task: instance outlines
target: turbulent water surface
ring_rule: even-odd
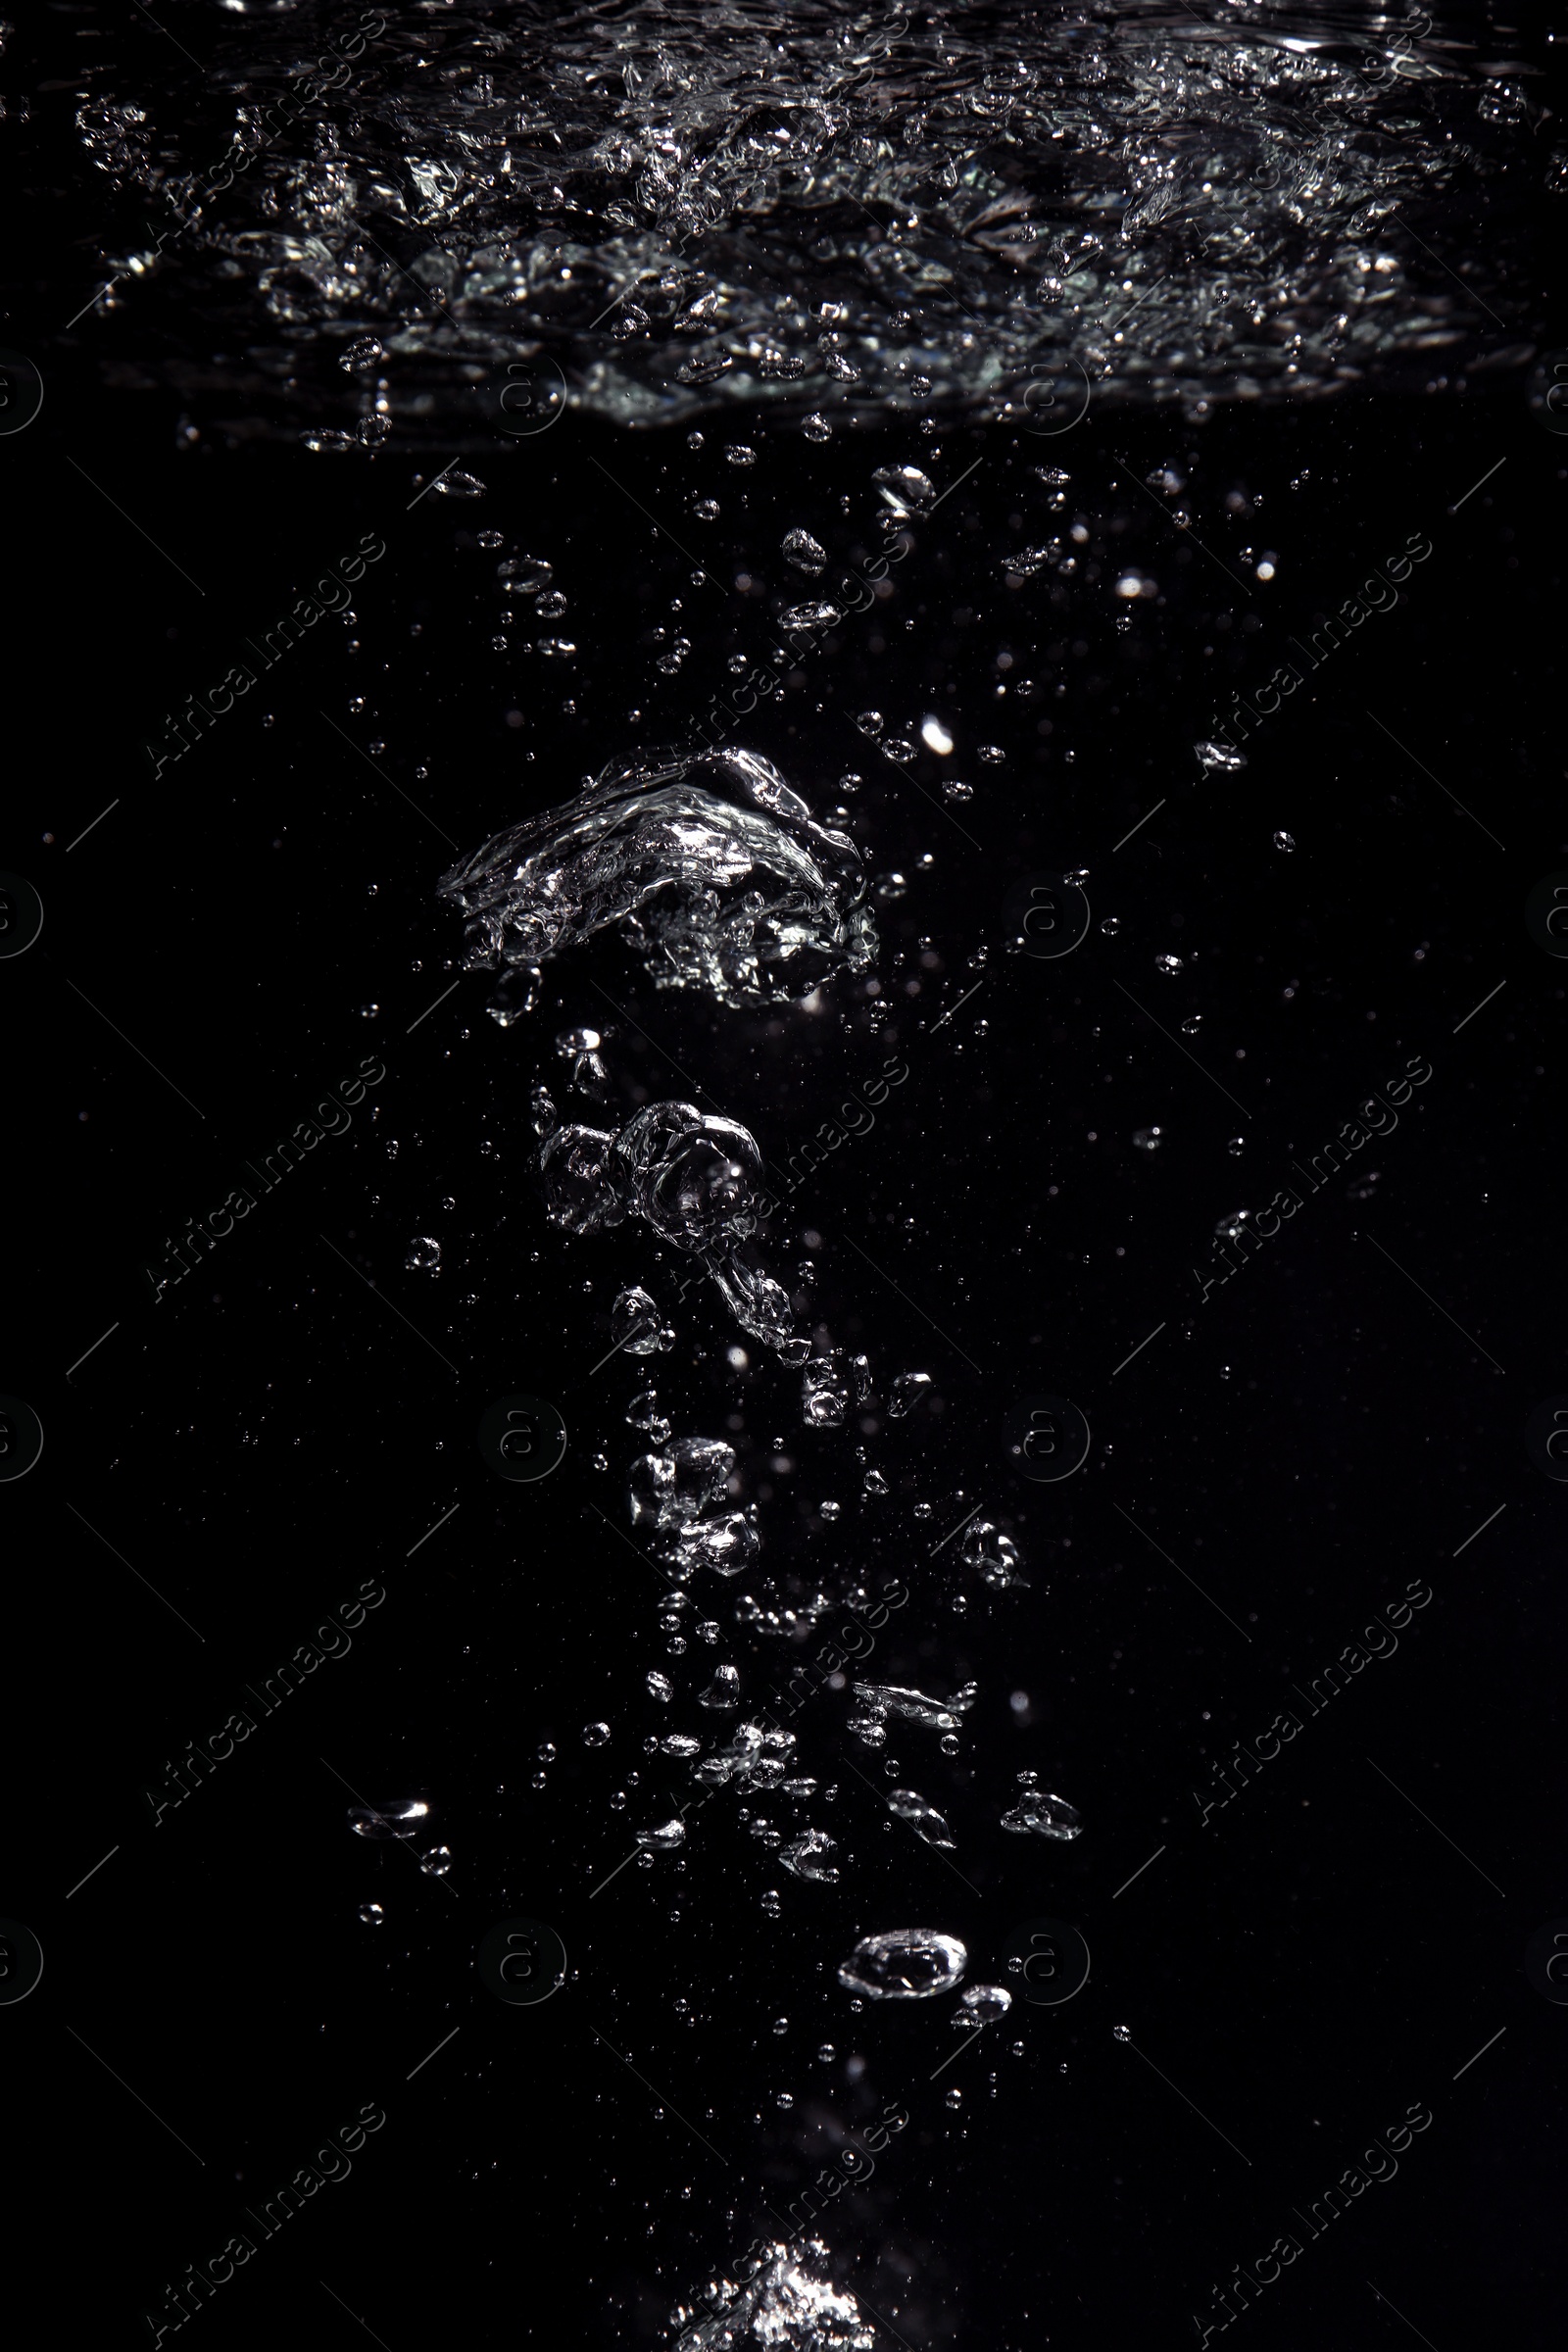
[[[855,419],[907,413],[1014,416],[1048,432],[1072,421],[1089,395],[1135,404],[1328,395],[1360,384],[1418,389],[1519,365],[1532,344],[1526,219],[1566,171],[1528,34],[1484,11],[1218,5],[878,11],[842,5],[444,6],[403,11],[230,1],[208,21],[201,64],[147,24],[108,29],[116,53],[79,69],[77,126],[107,198],[101,293],[74,331],[113,382],[172,384],[249,429],[304,430],[323,447],[541,431],[569,405],[631,424],[657,423],[724,404],[764,401],[821,437]]]

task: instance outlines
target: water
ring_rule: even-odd
[[[908,1788],[895,1788],[889,1793],[887,1801],[891,1811],[909,1826],[924,1842],[940,1849],[952,1849],[956,1844],[948,1824],[941,1813],[916,1791]]]
[[[917,1929],[890,1930],[863,1939],[837,1971],[842,1984],[876,2000],[924,1999],[951,1988],[960,1981],[968,1964],[965,1947],[957,1938],[940,1932]]]
[[[349,1828],[358,1836],[374,1840],[393,1838],[408,1840],[418,1837],[433,1808],[423,1799],[409,1798],[385,1800],[374,1805],[357,1804],[348,1809]]]
[[[745,2347],[779,2346],[783,2352],[874,2352],[876,2329],[860,2313],[855,2297],[835,2287],[827,2268],[827,2247],[817,2238],[791,2243],[773,2242],[749,2283],[741,2287],[728,2280],[714,2286],[707,2306],[678,2306],[672,2325],[681,2331],[675,2338],[684,2352],[745,2352]]]
[[[140,346],[142,368],[173,377],[170,344],[192,337],[256,425],[330,448],[525,444],[576,406],[629,426],[784,416],[843,432],[879,414],[1005,417],[1052,435],[1093,386],[1119,405],[1330,399],[1368,387],[1402,390],[1520,363],[1519,286],[1528,281],[1539,101],[1531,45],[1458,10],[1441,20],[1349,4],[1176,12],[1156,3],[1013,20],[1004,11],[885,19],[835,3],[800,22],[770,7],[580,13],[534,44],[501,5],[397,12],[366,40],[318,3],[213,21],[198,73],[143,29],[86,80],[77,131],[118,218],[85,338],[101,354]]]
[[[1081,1836],[1082,1822],[1076,1809],[1059,1796],[1032,1788],[1025,1788],[1015,1804],[1001,1816],[1001,1828],[1020,1834],[1031,1834],[1054,1840],[1071,1840]]]
[[[945,1702],[933,1698],[918,1690],[896,1686],[858,1682],[854,1687],[855,1694],[876,1719],[893,1714],[924,1727],[951,1733],[959,1729],[960,1714],[972,1701],[974,1693],[971,1688]]]
[[[407,2075],[472,1993],[488,2028],[518,2022],[470,1982],[479,1936],[517,1913],[558,1922],[573,1968],[526,2063],[531,2115],[579,2191],[549,2208],[574,2332],[589,2342],[868,2347],[873,2302],[916,2342],[1035,2340],[1082,2305],[1099,2341],[1165,2325],[1164,2284],[1221,2226],[1197,2204],[1186,2112],[1131,2130],[1143,2260],[1106,2278],[1119,2078],[1067,2091],[1044,2038],[1108,2041],[1098,1975],[1054,2012],[1060,1951],[1008,1978],[1028,2097],[1011,2117],[927,1998],[1007,1969],[1009,1935],[1103,1934],[1156,1887],[1153,1977],[1229,2090],[1171,2073],[1244,2140],[1248,2077],[1194,1980],[1218,1974],[1208,1901],[1133,1874],[1172,1827],[1270,1613],[1361,1600],[1365,1555],[1409,1544],[1402,1519],[1339,1562],[1351,1441],[1335,1402],[1308,1442],[1270,1385],[1282,1360],[1341,1392],[1378,1321],[1354,1229],[1293,1227],[1298,1274],[1250,1267],[1203,1303],[1193,1281],[1255,1245],[1292,1152],[1469,1009],[1491,901],[1449,848],[1447,784],[1496,824],[1497,714],[1437,710],[1487,472],[1555,482],[1524,391],[1543,328],[1540,196],[1562,152],[1533,38],[1481,14],[1152,6],[1033,12],[395,10],[330,93],[300,102],[301,72],[345,22],[300,4],[184,11],[171,30],[76,7],[67,70],[7,84],[10,112],[46,78],[90,197],[49,391],[80,416],[152,416],[189,504],[70,446],[212,591],[209,612],[129,593],[137,670],[114,706],[164,760],[134,822],[179,868],[177,961],[247,1022],[253,951],[323,961],[266,1032],[280,1132],[316,1036],[383,1049],[393,1078],[311,1162],[318,1194],[254,1282],[218,1253],[172,1303],[192,1320],[289,1294],[264,1385],[204,1345],[183,1413],[218,1462],[264,1443],[270,1479],[176,1493],[212,1541],[258,1518],[261,1582],[318,1622],[318,1571],[379,1544],[404,1577],[396,1667],[372,1661],[336,1764],[363,1787],[431,1786],[453,1847],[430,1844],[425,1800],[329,1805],[349,2015],[480,2167],[456,2209],[455,2258],[503,2268],[519,2192],[515,2118],[464,2009],[463,2073]],[[1271,730],[1238,709],[1418,525],[1443,551]],[[515,1390],[559,1406],[569,1445],[549,1482],[503,1484],[472,1443],[480,1409]],[[275,666],[242,647],[372,525],[388,549]],[[1345,1213],[1417,1198],[1423,1237],[1453,1230],[1427,1155],[1401,1176],[1390,1150]],[[777,2217],[846,2147],[873,2148],[878,2175],[776,2238]],[[210,748],[191,699],[254,657],[250,701]],[[1256,1974],[1225,1996],[1293,2049],[1290,2004]],[[388,1520],[284,1509],[296,1442],[315,1494]],[[1057,1480],[1060,1397],[1088,1411],[1085,1464]],[[961,1992],[953,2026],[998,2023],[1010,1995],[989,1980]],[[1049,2161],[1050,2257],[1014,2185]],[[1042,1447],[1019,1468],[1003,1424],[1023,1399]],[[1417,1407],[1380,1460],[1429,1459]],[[343,1298],[311,1272],[318,1201]],[[149,1052],[191,1016],[155,994]],[[238,123],[249,162],[201,195]],[[158,1223],[196,1179],[162,1162]],[[77,940],[120,937],[104,900]]]
[[[964,1987],[954,2021],[955,2025],[970,2029],[981,2028],[1000,2022],[1012,2006],[1012,1996],[1006,1988],[996,1984],[975,1984]]]
[[[875,955],[876,934],[865,906],[860,856],[848,836],[821,826],[768,760],[736,745],[703,758],[643,760],[607,771],[564,808],[508,829],[442,877],[441,894],[467,916],[465,941],[468,968],[528,972],[610,924],[623,924],[647,956],[657,986],[700,988],[733,1005],[803,995],[840,970],[862,970]],[[844,615],[838,607],[780,616],[791,629],[827,626]]]

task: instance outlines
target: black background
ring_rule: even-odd
[[[1561,2195],[1562,2016],[1524,1976],[1526,1937],[1568,1907],[1561,1854],[1561,1495],[1525,1454],[1530,1410],[1567,1386],[1556,1174],[1564,971],[1525,931],[1528,890],[1568,858],[1550,670],[1565,448],[1507,391],[1185,421],[1094,410],[1072,434],[862,432],[817,447],[762,418],[632,438],[579,420],[468,459],[485,497],[417,496],[441,461],[251,446],[47,364],[44,414],[7,441],[12,753],[3,861],[42,894],[43,936],[5,965],[14,1251],[0,1382],[42,1415],[44,1458],[0,1503],[11,1524],[8,1911],[42,1938],[44,1982],[6,2018],[19,2142],[65,2118],[62,2183],[92,2239],[78,2291],[116,2343],[367,2101],[387,2124],[191,2326],[213,2341],[384,2341],[648,2343],[888,2101],[909,2112],[870,2185],[828,2217],[834,2271],[909,2345],[1197,2341],[1191,2318],[1412,2104],[1433,2124],[1240,2325],[1259,2343],[1453,2343],[1479,2314],[1509,2341],[1543,2342]],[[694,1293],[652,1378],[677,1429],[732,1433],[775,1575],[908,1582],[872,1671],[933,1690],[981,1686],[961,1758],[907,1727],[889,1745],[955,1827],[956,1871],[884,1812],[885,1772],[824,1696],[796,1725],[845,1869],[832,1887],[792,1881],[717,1798],[693,1820],[683,1858],[607,1877],[689,1786],[644,1737],[710,1726],[690,1699],[722,1658],[754,1705],[781,1684],[787,1647],[733,1625],[734,1587],[698,1593],[722,1635],[671,1663],[623,1514],[636,1366],[599,1363],[617,1287],[677,1276],[636,1233],[570,1242],[546,1226],[529,1167],[528,1085],[565,1078],[550,1041],[575,1024],[607,1027],[615,1105],[702,1089],[779,1163],[895,1049],[910,1077],[778,1215],[768,1263],[819,1267],[806,1318],[879,1369],[929,1369],[939,1403],[865,1440],[894,1493],[862,1505],[856,1434],[802,1431],[798,1384]],[[905,894],[879,903],[885,1021],[845,982],[767,1020],[655,992],[612,938],[552,967],[536,1013],[499,1029],[432,888],[449,859],[637,746],[677,739],[798,589],[776,548],[802,522],[843,562],[876,545],[873,466],[915,459],[948,490],[874,613],[855,617],[736,733],[823,808],[857,769],[854,830]],[[834,1971],[858,1934],[913,1922],[959,1935],[988,1982],[1015,1926],[1043,1913],[1080,1925],[1095,1965],[1074,2002],[1014,2012],[950,2066],[946,2002],[852,2013]],[[347,622],[327,618],[182,760],[152,773],[164,721],[367,531],[385,539]],[[1412,532],[1434,553],[1250,745],[1246,770],[1201,773],[1191,746]],[[142,1269],[367,1054],[387,1077],[191,1278],[155,1305]],[[1217,1220],[1266,1200],[1411,1055],[1434,1070],[1405,1111],[1227,1285],[1200,1300]],[[334,1660],[156,1829],[143,1793],[367,1579],[387,1596]],[[1193,1789],[1415,1580],[1434,1599],[1232,1806],[1200,1827]],[[555,563],[574,662],[503,651],[486,529]],[[513,1390],[557,1401],[572,1443],[546,1485],[504,1487],[474,1445],[483,1407]],[[505,2009],[476,1979],[476,1943],[514,1912],[559,1928],[573,1975],[545,2006]],[[1059,962],[1008,956],[1002,906],[1020,872],[1084,868],[1095,921]],[[1095,1441],[1071,1482],[1031,1488],[1006,1467],[1005,1413],[1033,1391],[1074,1397]],[[449,1875],[347,1832],[352,1796],[426,1795]],[[1031,1588],[997,1595],[935,1543],[977,1502],[1015,1533]],[[998,1834],[1019,1769],[1082,1808],[1071,1847]],[[902,777],[852,724],[872,704],[900,727],[940,712],[957,745]],[[1008,584],[1002,556],[1081,516],[1085,574]],[[1120,632],[1111,580],[1131,565],[1159,582]],[[1144,477],[1181,471],[1198,546]],[[694,651],[661,677],[650,631],[680,625]],[[438,1277],[407,1267],[413,1236],[441,1242]],[[1070,470],[1063,515],[1031,467]]]

